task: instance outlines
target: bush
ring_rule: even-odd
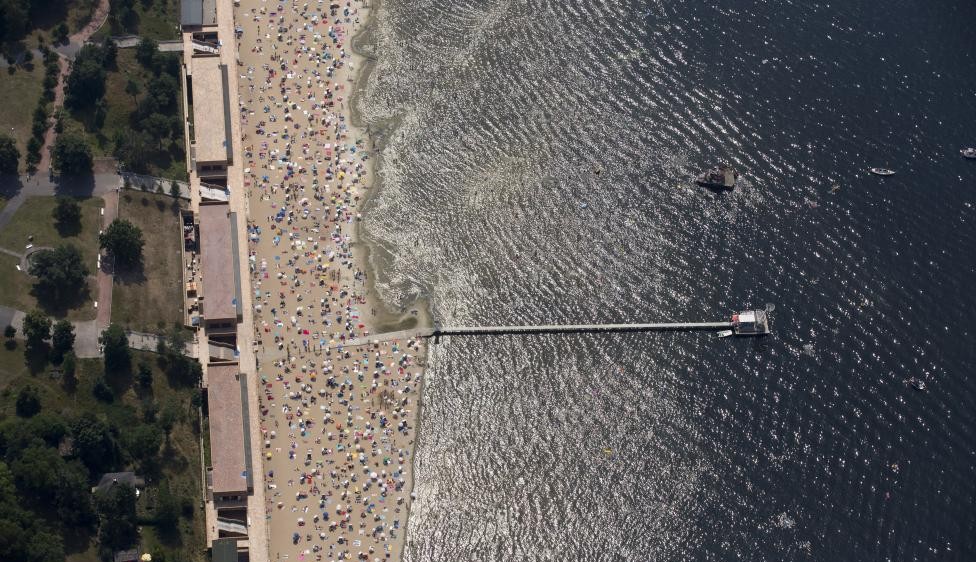
[[[110,403],[114,401],[114,393],[102,376],[95,383],[92,390],[92,393],[95,398],[106,403]]]

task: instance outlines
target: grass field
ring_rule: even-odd
[[[14,215],[12,220],[0,233],[0,247],[19,253],[24,253],[29,234],[34,236],[34,247],[48,246],[53,247],[69,242],[79,248],[90,271],[88,298],[77,306],[67,311],[46,310],[49,314],[74,320],[89,320],[95,318],[96,312],[92,304],[92,298],[98,293],[94,278],[98,248],[97,236],[101,223],[100,209],[103,205],[102,198],[89,198],[80,201],[82,210],[82,227],[80,232],[60,234],[55,226],[52,212],[56,204],[56,197],[32,197],[27,199]],[[21,310],[28,311],[38,307],[37,301],[30,292],[33,284],[31,277],[24,271],[17,271],[16,266],[21,261],[17,258],[6,254],[0,254],[0,287],[5,288],[0,293],[0,304]]]
[[[88,139],[95,157],[114,155],[116,135],[134,128],[130,116],[137,106],[137,99],[144,95],[153,76],[151,72],[142,67],[135,59],[135,49],[119,49],[116,68],[107,72],[105,100],[107,109],[105,120],[101,128],[90,130],[85,123],[91,123],[91,119],[87,112],[66,115],[64,122],[66,130],[73,131]],[[164,150],[156,154],[152,161],[149,173],[161,177],[185,180],[187,176],[185,161],[186,157],[184,141],[181,134],[170,143],[164,143]],[[141,93],[135,99],[124,90],[130,78],[139,85]]]
[[[132,222],[142,229],[147,242],[144,248],[143,271],[133,276],[117,275],[113,289],[112,310],[112,320],[133,330],[151,332],[183,322],[182,294],[181,223],[178,209],[174,209],[172,197],[135,191],[125,191],[120,201],[119,216]]]
[[[181,518],[179,535],[160,536],[152,526],[142,526],[140,552],[164,553],[167,560],[188,560],[194,562],[202,562],[207,559],[205,552],[205,516],[200,506],[201,490],[201,476],[199,438],[199,420],[196,408],[191,406],[191,398],[198,388],[171,386],[157,365],[157,355],[149,353],[133,352],[134,365],[144,362],[152,368],[154,376],[151,390],[136,391],[130,380],[109,380],[116,396],[112,404],[99,401],[92,396],[93,383],[102,375],[101,360],[79,360],[77,374],[78,383],[73,390],[67,390],[60,379],[47,372],[31,375],[25,369],[22,349],[9,350],[0,346],[0,419],[14,416],[14,405],[19,388],[29,384],[39,389],[43,411],[56,412],[66,417],[83,412],[94,412],[124,433],[142,422],[145,401],[155,402],[161,412],[170,407],[176,414],[176,422],[168,440],[161,448],[159,455],[160,477],[167,481],[173,492],[192,501],[192,518]],[[98,562],[97,549],[90,541],[66,541],[70,562]],[[137,502],[139,515],[151,514],[159,478],[153,478],[145,492]]]
[[[19,253],[24,252],[27,244],[32,243],[36,246],[56,246],[66,243],[70,243],[78,247],[90,269],[94,272],[98,250],[98,234],[101,224],[100,210],[105,204],[99,196],[79,200],[82,210],[81,231],[63,236],[56,228],[52,213],[57,203],[57,198],[52,196],[29,197],[14,215],[10,223],[0,231],[0,246]],[[28,241],[29,234],[34,236],[33,242]]]
[[[43,62],[35,58],[33,70],[29,71],[19,67],[12,75],[3,68],[0,77],[0,97],[3,101],[0,105],[0,123],[3,127],[2,132],[8,134],[14,138],[21,155],[20,168],[22,172],[25,168],[24,159],[26,152],[26,143],[31,138],[32,116],[43,91],[44,68]]]

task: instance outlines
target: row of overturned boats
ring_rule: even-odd
[[[739,175],[735,169],[726,164],[719,164],[696,177],[695,183],[700,186],[720,190],[731,190],[735,188]],[[886,168],[872,167],[867,170],[872,174],[883,177],[892,176],[896,174],[894,170]],[[976,160],[976,148],[972,147],[967,147],[959,151],[963,158],[972,160]]]

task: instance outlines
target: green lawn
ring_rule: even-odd
[[[92,126],[91,111],[70,113],[64,121],[66,129],[73,131],[88,139],[95,156],[113,156],[116,135],[133,129],[133,125],[130,116],[137,106],[137,100],[146,95],[149,81],[153,78],[153,74],[141,66],[135,59],[135,49],[122,49],[118,50],[116,68],[107,71],[105,100],[107,112],[104,123],[100,129],[96,129]],[[187,176],[186,167],[185,143],[181,132],[177,137],[163,142],[163,150],[155,154],[150,165],[150,174],[162,177],[185,180]],[[134,98],[124,91],[130,78],[139,85],[141,93]]]
[[[113,289],[112,320],[134,330],[151,332],[183,322],[182,269],[181,251],[182,237],[179,211],[173,207],[174,200],[167,196],[126,190],[120,200],[119,216],[132,222],[142,229],[147,242],[144,248],[143,271],[133,275],[117,275]]]
[[[82,211],[82,227],[80,231],[62,236],[57,230],[51,214],[56,204],[56,197],[30,197],[14,215],[12,220],[0,233],[0,246],[18,253],[24,253],[27,243],[33,243],[35,247],[54,247],[68,242],[79,248],[90,271],[88,298],[75,307],[66,311],[60,310],[46,310],[49,314],[74,320],[91,320],[97,315],[91,301],[97,293],[94,276],[96,272],[97,238],[102,219],[100,211],[104,201],[100,198],[89,198],[80,200]],[[17,271],[16,266],[20,260],[7,254],[0,254],[0,286],[6,290],[0,291],[0,304],[26,311],[39,307],[37,301],[31,293],[33,281],[26,271]],[[28,242],[28,235],[34,235],[33,242]]]
[[[0,97],[3,101],[0,105],[0,124],[4,133],[14,137],[21,155],[21,170],[25,170],[24,159],[26,152],[26,143],[31,138],[32,116],[43,91],[44,68],[42,61],[35,57],[33,70],[29,71],[19,67],[10,75],[5,68],[0,75]]]
[[[0,246],[19,253],[24,253],[26,245],[54,247],[66,243],[70,243],[78,247],[91,271],[95,271],[98,248],[98,234],[102,221],[100,210],[104,205],[104,201],[98,196],[79,200],[82,210],[81,231],[62,236],[56,228],[52,213],[57,203],[57,198],[52,196],[29,197],[14,215],[10,223],[0,231]],[[28,241],[30,234],[34,237],[32,242]]]
[[[133,366],[143,362],[151,366],[154,376],[151,391],[136,391],[131,380],[109,380],[116,396],[112,404],[99,401],[92,396],[93,383],[102,375],[101,360],[78,360],[77,386],[70,390],[47,371],[30,376],[24,365],[22,343],[11,351],[0,346],[0,419],[14,417],[14,405],[19,388],[29,384],[39,389],[43,411],[54,412],[66,417],[85,412],[94,412],[119,430],[121,434],[143,422],[143,406],[147,400],[155,403],[160,412],[169,407],[178,414],[168,442],[164,442],[159,454],[159,474],[151,479],[145,492],[137,502],[139,515],[151,515],[159,482],[164,478],[174,493],[191,500],[193,516],[181,518],[179,535],[161,537],[152,526],[143,526],[141,531],[142,543],[140,552],[164,553],[167,560],[205,561],[205,516],[200,506],[201,492],[201,475],[199,441],[199,421],[197,410],[190,404],[197,387],[172,387],[157,365],[157,356],[151,353],[133,352]],[[98,562],[97,549],[92,541],[65,541],[69,561],[76,562]]]

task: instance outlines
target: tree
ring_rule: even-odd
[[[136,48],[136,59],[142,66],[148,69],[152,67],[158,51],[158,47],[157,42],[145,36],[139,43]]]
[[[0,133],[0,175],[16,175],[18,170],[18,164],[21,156],[19,151],[13,138],[4,133]]]
[[[63,319],[54,324],[52,338],[53,357],[54,363],[61,363],[64,358],[65,354],[73,350],[75,339],[74,326],[68,321]]]
[[[103,61],[106,67],[113,67],[116,65],[117,57],[117,50],[118,48],[114,40],[109,37],[106,37],[102,45]]]
[[[80,296],[87,287],[86,281],[89,271],[83,260],[80,251],[74,246],[69,244],[50,250],[40,250],[31,256],[29,273],[36,278],[34,286],[35,292],[39,299],[47,304],[55,306],[65,306],[70,304]]]
[[[22,492],[28,492],[31,496],[44,500],[52,499],[57,485],[58,474],[64,466],[64,461],[55,449],[43,445],[39,443],[22,451],[17,459],[12,462],[10,468],[18,488]]]
[[[100,342],[103,347],[105,372],[111,374],[125,374],[129,372],[131,367],[131,354],[129,348],[127,336],[122,327],[116,324],[111,324],[107,329],[103,331],[100,338]]]
[[[137,372],[137,381],[140,386],[145,389],[151,388],[153,380],[153,377],[151,368],[147,363],[143,362],[139,364]]]
[[[170,119],[165,115],[158,113],[154,113],[141,122],[142,127],[154,138],[157,140],[157,149],[162,151],[163,141],[168,138],[170,130]]]
[[[55,502],[58,518],[62,525],[77,527],[88,527],[96,520],[88,480],[87,469],[77,461],[65,465],[58,475],[55,497]]]
[[[75,376],[76,370],[76,354],[72,351],[65,354],[62,364],[63,381],[66,387],[71,388],[77,383]]]
[[[59,197],[57,204],[52,213],[53,217],[56,221],[58,230],[62,232],[70,232],[75,233],[80,230],[82,214],[80,205],[75,199],[66,197]]]
[[[147,132],[139,130],[127,130],[123,132],[117,132],[114,139],[115,147],[114,154],[126,167],[135,172],[144,173],[149,171],[149,166],[153,153],[152,140]]]
[[[100,248],[107,250],[114,257],[116,265],[124,268],[133,267],[141,262],[144,243],[141,229],[125,219],[115,219],[99,237]]]
[[[99,538],[101,544],[115,550],[128,548],[137,541],[135,494],[134,488],[126,484],[120,484],[114,486],[109,490],[97,496],[98,511],[101,519]]]
[[[11,325],[7,325],[4,331],[4,336],[9,339],[15,338],[16,334],[16,329],[15,327]]]
[[[131,456],[135,459],[142,462],[149,462],[154,459],[159,450],[163,440],[163,435],[159,427],[155,425],[143,424],[130,431],[127,436],[126,441],[126,448]]]
[[[98,473],[114,467],[118,456],[118,449],[109,426],[90,412],[85,412],[70,424],[71,434],[74,439],[74,449],[76,454],[91,472]]]
[[[19,417],[29,418],[40,412],[41,408],[40,398],[37,389],[29,385],[20,389],[16,402],[16,412]]]
[[[69,38],[69,30],[65,22],[61,22],[54,30],[55,41],[59,43],[67,43]]]
[[[138,83],[130,77],[127,81],[125,88],[125,92],[133,98],[133,102],[136,103],[138,94],[142,91]]]
[[[102,53],[99,47],[87,44],[78,54],[73,65],[71,73],[68,77],[67,82],[66,104],[72,109],[85,109],[93,106],[95,102],[103,97],[105,92],[106,73]]]
[[[91,174],[93,158],[91,148],[81,137],[70,133],[59,135],[54,146],[52,163],[53,167],[63,175],[76,176],[87,176]]]
[[[173,180],[170,186],[169,195],[173,198],[178,200],[182,196],[182,191],[177,181]]]
[[[28,353],[45,350],[46,342],[50,337],[52,322],[50,318],[41,311],[36,309],[27,313],[24,318],[22,327],[22,331],[25,341],[25,347]]]

